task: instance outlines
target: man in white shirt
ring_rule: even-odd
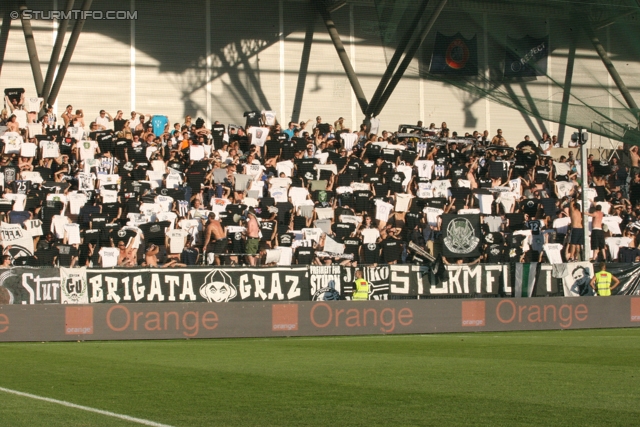
[[[98,130],[106,130],[109,125],[109,122],[113,121],[112,117],[109,113],[104,110],[100,110],[99,115],[94,121],[94,122],[97,126]]]

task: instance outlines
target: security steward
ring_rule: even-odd
[[[590,286],[596,291],[599,296],[611,296],[611,291],[616,288],[620,284],[619,280],[609,272],[606,271],[606,265],[603,261],[600,265],[600,271],[596,273],[590,282]],[[613,286],[610,285],[613,283]]]
[[[364,301],[369,299],[369,283],[363,278],[363,274],[361,270],[356,270],[355,273],[356,278],[354,282],[355,286],[354,292],[352,298],[355,301]]]

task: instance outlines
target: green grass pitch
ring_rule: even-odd
[[[583,426],[590,425],[623,426],[640,425],[640,329],[557,331],[434,335],[164,341],[49,343],[0,343],[1,387],[175,426],[386,426],[391,425],[486,426]],[[112,417],[0,392],[0,426],[117,426],[140,425]]]

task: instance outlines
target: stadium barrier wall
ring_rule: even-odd
[[[0,305],[0,341],[66,341],[89,340],[175,339],[254,337],[407,334],[600,328],[640,327],[640,297],[619,296],[615,297],[575,298],[556,297],[544,298],[513,298],[367,301],[299,302],[254,302],[238,304],[184,303],[62,305]]]
[[[38,304],[141,303],[204,302],[321,301],[350,300],[353,292],[355,268],[336,265],[324,266],[252,267],[206,267],[153,269],[145,268],[123,269],[63,268],[43,268],[15,267],[0,273],[0,304]],[[588,262],[576,262],[565,264],[487,264],[465,265],[383,265],[359,267],[370,284],[369,300],[442,298],[586,296],[594,294],[588,283],[594,274],[595,266]],[[640,295],[640,263],[628,264],[608,264],[607,269],[620,279],[621,283],[613,292],[617,295]]]

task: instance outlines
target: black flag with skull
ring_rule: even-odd
[[[443,236],[443,255],[446,257],[458,258],[465,257],[478,257],[481,253],[481,236],[480,215],[476,214],[461,215],[446,214],[442,215],[442,223],[441,228]]]

